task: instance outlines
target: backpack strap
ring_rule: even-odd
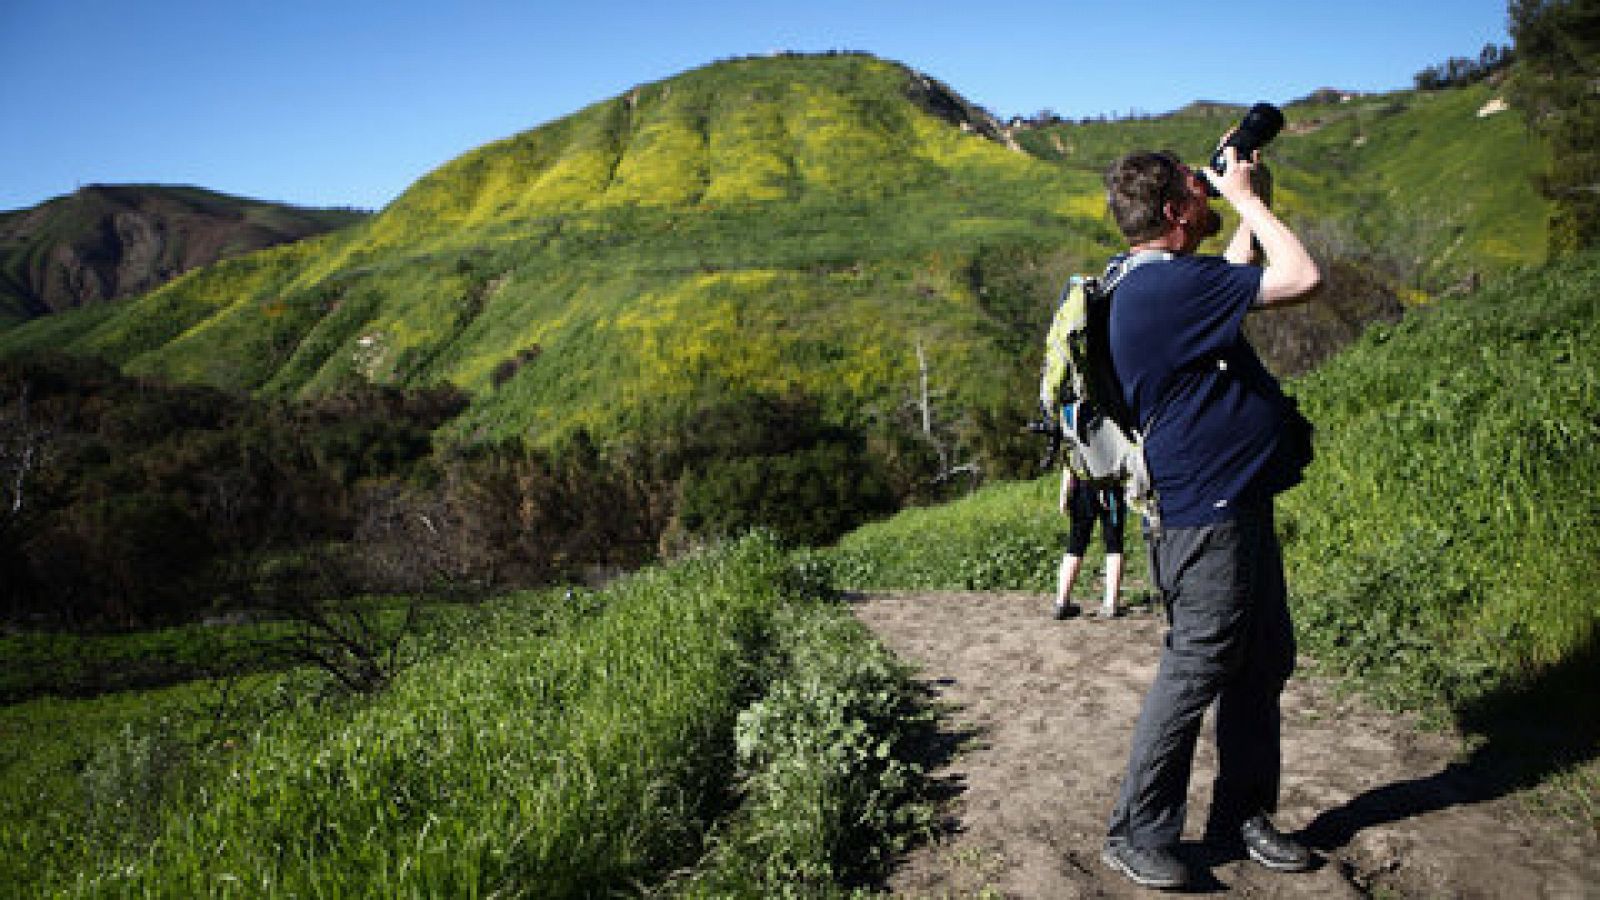
[[[1138,267],[1149,263],[1170,261],[1176,257],[1172,252],[1163,250],[1147,250],[1132,254],[1119,254],[1111,259],[1101,280],[1102,289],[1111,292],[1124,277]]]
[[[1154,429],[1170,397],[1162,396],[1146,421],[1138,423],[1131,436],[1137,444],[1136,460],[1139,468],[1126,489],[1140,495],[1134,505],[1145,520],[1147,541],[1152,541],[1162,533],[1158,498],[1154,492],[1152,476],[1145,465],[1143,445]],[[1164,250],[1147,250],[1131,254],[1119,254],[1111,259],[1100,282],[1101,290],[1109,296],[1129,273],[1141,266],[1157,262],[1166,262],[1175,258],[1175,254]],[[1151,542],[1149,557],[1153,569],[1156,556]]]

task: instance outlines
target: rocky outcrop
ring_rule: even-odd
[[[966,99],[943,83],[925,74],[913,72],[906,91],[908,97],[926,111],[969,133],[976,133],[1002,144],[1016,152],[1023,152],[1015,140],[1011,129],[1002,125],[991,113]]]
[[[307,209],[268,203],[187,187],[132,185],[94,185],[29,209],[0,215],[0,316],[24,319],[146,292],[189,270],[230,257],[322,233],[360,221],[366,214],[353,210]]]

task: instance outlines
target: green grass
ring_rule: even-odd
[[[1383,693],[1461,705],[1582,653],[1594,640],[1598,610],[1590,592],[1600,569],[1600,365],[1600,305],[1600,258],[1592,254],[1578,263],[1518,274],[1391,328],[1376,329],[1351,351],[1304,380],[1297,389],[1310,416],[1322,429],[1314,475],[1282,503],[1300,616],[1309,649]]]
[[[286,661],[262,650],[266,643],[285,634],[287,627],[278,623],[247,626],[213,627],[194,625],[116,635],[79,635],[63,632],[22,633],[0,636],[0,703],[12,703],[50,693],[68,697],[104,694],[191,680],[201,677],[281,667]]]
[[[840,585],[856,589],[923,589],[1055,591],[1056,574],[1067,531],[1067,519],[1057,511],[1058,476],[1050,475],[1033,481],[994,485],[948,505],[908,510],[888,520],[861,527],[818,555]],[[1087,572],[1097,571],[1098,563],[1093,557],[1085,562]],[[1100,553],[1098,540],[1091,544],[1091,557]]]
[[[1069,524],[1057,508],[1060,477],[1058,471],[1030,481],[996,483],[946,505],[906,510],[892,518],[857,528],[830,547],[815,552],[816,560],[841,587],[870,590],[1012,590],[1054,595]],[[1125,530],[1124,599],[1150,599],[1147,553],[1137,522],[1130,522]],[[1085,582],[1103,572],[1104,548],[1098,531],[1090,542],[1074,597],[1085,597]]]
[[[902,759],[901,737],[917,720],[903,671],[841,606],[822,599],[827,587],[793,565],[773,541],[756,536],[668,568],[640,572],[599,593],[520,595],[451,622],[443,652],[405,672],[385,694],[366,699],[284,702],[311,686],[301,675],[266,680],[246,707],[208,717],[209,684],[81,701],[40,700],[1,709],[0,877],[24,896],[593,896],[657,885],[684,895],[832,894],[880,865],[893,837],[922,821],[910,805],[916,772]]]
[[[278,678],[225,682],[198,681],[170,688],[113,693],[89,699],[41,698],[0,708],[0,878],[11,896],[59,896],[78,874],[137,852],[155,833],[162,807],[179,794],[197,766],[233,753],[250,724],[293,696],[304,683]]]

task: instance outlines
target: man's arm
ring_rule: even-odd
[[[1241,225],[1231,241],[1225,255],[1232,262],[1252,262],[1255,254],[1251,244],[1252,238],[1259,241],[1268,260],[1262,276],[1261,303],[1267,307],[1281,307],[1304,301],[1320,284],[1321,278],[1317,265],[1298,238],[1268,207],[1252,188],[1251,173],[1255,167],[1254,162],[1238,160],[1235,148],[1227,147],[1224,151],[1228,161],[1226,174],[1219,176],[1208,166],[1201,169],[1202,173],[1240,215]]]
[[[1263,257],[1262,246],[1248,226],[1241,220],[1223,256],[1231,262],[1238,265],[1251,265],[1259,263]],[[1265,164],[1258,164],[1252,169],[1250,183],[1253,191],[1270,209],[1272,201],[1272,178],[1270,169]]]
[[[1242,220],[1233,234],[1223,256],[1229,261],[1237,265],[1251,265],[1258,262],[1260,246],[1252,230]]]

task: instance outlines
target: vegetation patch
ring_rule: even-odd
[[[1053,474],[1030,481],[991,485],[946,505],[908,510],[888,520],[863,526],[846,535],[836,545],[816,553],[819,561],[840,585],[858,589],[1013,590],[1053,593],[1069,522],[1057,512],[1058,475]],[[1128,542],[1127,571],[1142,572],[1145,558],[1142,541]],[[1099,567],[1104,549],[1093,541],[1085,567],[1090,572]]]
[[[861,879],[883,861],[890,837],[918,819],[904,807],[916,780],[901,738],[919,720],[902,669],[771,539],[757,535],[670,567],[643,571],[600,593],[533,593],[489,604],[435,636],[441,649],[374,696],[316,699],[305,679],[279,681],[278,704],[258,704],[231,729],[196,730],[199,693],[125,694],[129,707],[109,711],[98,732],[40,721],[79,707],[38,700],[2,711],[0,728],[37,738],[4,759],[0,841],[7,882],[28,895],[277,895],[582,896],[671,884],[689,895],[713,885],[804,886],[812,896]],[[106,709],[112,698],[85,702]]]

